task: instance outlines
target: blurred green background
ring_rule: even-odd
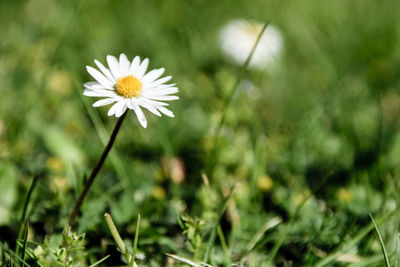
[[[35,173],[41,173],[27,212],[31,227],[30,239],[39,242],[59,236],[87,175],[95,164],[116,122],[116,117],[107,117],[107,108],[92,108],[93,99],[82,96],[83,83],[92,80],[84,67],[97,59],[104,63],[107,55],[125,53],[131,59],[137,55],[150,58],[150,68],[164,67],[180,89],[180,100],[170,104],[176,118],[158,117],[146,112],[149,123],[148,129],[141,128],[131,110],[118,136],[112,152],[102,169],[83,207],[76,232],[86,232],[88,257],[91,263],[109,253],[108,265],[121,263],[103,218],[104,212],[110,211],[123,237],[132,240],[137,214],[143,215],[138,248],[147,256],[143,266],[167,266],[166,252],[193,258],[193,244],[179,225],[178,218],[184,214],[201,220],[202,228],[197,230],[205,243],[208,239],[210,226],[216,222],[225,197],[235,188],[220,224],[227,243],[232,262],[246,261],[247,266],[267,266],[268,261],[278,265],[313,265],[337,250],[337,265],[358,264],[382,266],[384,260],[374,231],[362,232],[370,223],[369,212],[378,220],[389,212],[390,216],[378,225],[390,255],[395,257],[400,217],[398,212],[400,180],[400,126],[399,65],[400,2],[395,0],[379,1],[311,1],[220,0],[216,1],[153,0],[145,1],[99,1],[1,0],[0,8],[0,241],[12,245],[17,235],[20,216],[29,186]],[[226,98],[236,79],[240,68],[222,54],[218,41],[220,28],[232,19],[269,21],[281,31],[284,44],[283,52],[273,68],[246,71],[245,80],[252,83],[252,90],[244,90],[239,86],[229,107],[214,158],[210,158],[214,135]],[[209,263],[224,265],[224,249],[217,237]],[[341,250],[361,234],[362,239],[357,239],[349,249]],[[206,164],[212,164],[211,173],[205,173]]]

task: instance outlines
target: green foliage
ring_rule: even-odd
[[[186,261],[200,265],[204,258],[213,266],[236,264],[240,266],[348,266],[383,266],[386,261],[369,215],[373,214],[390,263],[399,263],[400,147],[400,48],[400,2],[395,0],[379,1],[247,0],[191,1],[159,0],[137,1],[88,1],[17,0],[0,2],[1,53],[0,68],[0,266],[62,266],[125,265],[102,218],[105,212],[111,212],[129,252],[134,242],[136,216],[141,213],[139,254],[147,257],[138,266],[178,266]],[[84,68],[96,59],[104,63],[106,54],[121,54],[150,58],[150,68],[164,67],[180,89],[180,100],[170,104],[176,116],[172,119],[145,114],[150,124],[146,130],[140,127],[133,113],[129,112],[108,158],[86,199],[73,231],[86,234],[85,238],[63,227],[86,178],[97,161],[116,122],[115,118],[107,116],[107,107],[93,109],[93,100],[82,96],[83,83],[92,79]],[[238,79],[240,67],[220,52],[218,32],[225,23],[238,18],[267,21],[281,30],[284,43],[283,52],[276,64],[265,69],[245,69],[232,98],[229,91]],[[39,173],[37,182],[26,207],[25,202],[32,180]],[[227,115],[219,130],[221,115]],[[232,99],[226,110],[227,99]]]
[[[189,244],[189,250],[196,256],[194,257],[196,260],[198,254],[200,251],[203,242],[202,240],[203,236],[202,231],[205,225],[205,222],[198,218],[193,218],[186,214],[181,216],[183,232],[187,239]]]
[[[86,266],[85,261],[86,256],[85,249],[85,234],[81,234],[79,235],[71,231],[70,226],[66,226],[63,232],[62,241],[61,239],[57,247],[53,246],[56,244],[52,244],[46,243],[37,245],[33,250],[33,254],[36,258],[38,263],[42,266],[56,266],[71,267]]]

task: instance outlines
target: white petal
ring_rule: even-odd
[[[146,87],[145,89],[151,90],[155,90],[162,89],[171,88],[173,87],[178,88],[174,86],[177,84],[173,83],[171,84],[165,84],[159,85],[155,87]]]
[[[108,105],[115,102],[116,101],[118,100],[115,98],[107,98],[99,100],[92,104],[94,105],[91,106],[95,107],[98,107]]]
[[[103,73],[111,82],[116,83],[116,81],[109,69],[106,68],[102,63],[97,60],[94,60],[95,63],[98,67]]]
[[[129,103],[131,104],[131,107],[127,106],[132,109],[133,109],[133,106],[136,105],[140,105],[141,101],[140,98],[136,98],[134,97],[129,99]]]
[[[170,88],[163,89],[157,90],[143,90],[143,92],[147,95],[163,95],[174,94],[179,92],[179,89],[176,87],[172,87]]]
[[[117,59],[113,56],[109,55],[107,57],[107,62],[112,74],[116,80],[122,77],[121,74],[119,63]]]
[[[123,52],[120,56],[119,60],[119,64],[120,68],[121,76],[124,77],[128,75],[129,75],[130,63],[127,57]]]
[[[153,106],[146,103],[141,103],[140,105],[148,110],[154,114],[160,117],[161,117],[161,113],[156,109],[157,108]]]
[[[83,95],[87,96],[98,97],[115,97],[116,95],[113,91],[107,90],[97,90],[85,89],[83,93]]]
[[[122,106],[125,105],[123,101],[119,101],[115,103],[109,110],[107,114],[108,116],[112,116],[115,115],[116,111]]]
[[[164,107],[158,107],[159,111],[167,116],[172,117],[174,117],[174,115],[171,111]]]
[[[162,90],[157,90],[157,93],[164,94],[172,94],[180,92],[178,91],[180,90],[176,87],[170,87],[172,88],[160,89]]]
[[[135,77],[140,80],[142,78],[146,71],[148,66],[149,62],[148,58],[145,58],[142,62],[138,69],[136,73]]]
[[[84,83],[85,88],[86,87],[89,87],[97,85],[101,85],[97,82],[91,81],[92,82],[88,82]]]
[[[132,76],[136,77],[136,73],[140,63],[140,57],[138,56],[136,56],[132,61],[129,71],[129,75],[134,75]]]
[[[124,104],[122,114],[121,115],[125,113],[128,108],[126,104],[125,106]]]
[[[97,82],[86,82],[85,84],[84,82],[84,87],[88,89],[96,90],[99,89],[105,89],[110,90],[99,83]]]
[[[113,84],[110,80],[109,80],[100,72],[92,67],[88,66],[86,66],[87,70],[92,77],[99,82],[99,83],[105,87],[107,87],[112,88]]]
[[[148,95],[144,93],[143,94],[144,98],[145,97],[153,100],[166,101],[178,100],[179,98],[178,96],[172,95]]]
[[[122,114],[126,111],[127,107],[125,103],[125,101],[120,101],[121,104],[122,102],[122,104],[118,106],[115,112],[115,116],[117,117],[121,117]]]
[[[141,102],[142,102],[155,106],[169,106],[169,104],[167,103],[157,101],[149,99],[144,97],[140,97],[139,100]]]
[[[131,103],[131,107],[134,111],[137,117],[139,122],[143,128],[146,128],[147,126],[147,121],[143,112],[139,105],[138,105]]]
[[[156,69],[151,71],[143,76],[142,80],[140,81],[144,84],[150,83],[155,80],[159,78],[164,72],[166,70],[163,68],[159,68],[161,69]]]
[[[133,109],[134,103],[132,103],[132,99],[126,99],[126,104],[127,108],[132,109],[133,111],[134,107]]]
[[[167,76],[165,77],[152,82],[149,86],[149,88],[157,87],[158,86],[168,81],[173,77],[171,76]]]

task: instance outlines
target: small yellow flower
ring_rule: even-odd
[[[354,197],[353,193],[349,190],[346,188],[341,187],[337,192],[337,198],[343,202],[348,203],[352,201]]]
[[[304,201],[309,197],[310,197],[311,193],[309,189],[306,189],[301,192],[296,192],[294,195],[294,202],[296,205],[300,205],[303,204]]]
[[[57,176],[52,179],[52,183],[50,185],[50,189],[54,192],[60,191],[65,192],[69,190],[70,188],[70,187],[65,177],[61,176]]]
[[[49,157],[47,160],[46,164],[48,168],[54,171],[59,172],[63,171],[64,169],[64,165],[61,159],[57,157]]]
[[[270,191],[272,189],[273,185],[273,181],[270,176],[266,175],[264,175],[258,179],[258,188],[262,190],[263,191]]]
[[[166,193],[164,189],[160,186],[155,186],[153,189],[153,197],[159,200],[164,199],[166,195]]]

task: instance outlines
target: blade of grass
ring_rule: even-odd
[[[22,253],[21,257],[24,261],[25,259],[27,245],[27,241],[29,232],[29,225],[28,221],[26,221],[24,229],[25,229],[23,246],[22,249]],[[23,267],[26,265],[23,263],[22,267]]]
[[[246,255],[252,251],[256,246],[267,231],[275,227],[281,223],[282,221],[283,220],[279,217],[274,217],[265,223],[264,223],[257,233],[253,236],[248,244],[247,251]]]
[[[139,234],[140,223],[141,219],[141,215],[139,213],[138,215],[136,229],[134,240],[134,242],[132,252],[132,257],[129,265],[130,267],[134,267],[135,264],[136,266],[135,259],[137,251],[137,247]]]
[[[182,221],[181,216],[180,216],[178,211],[175,209],[175,211],[177,219],[178,224],[182,230],[183,228],[184,230],[184,223]]]
[[[224,253],[226,266],[230,266],[231,264],[231,262],[230,253],[226,242],[224,236],[222,229],[220,225],[218,225],[217,230],[218,234],[221,244],[222,248]]]
[[[400,267],[400,264],[398,256],[399,256],[399,247],[400,239],[400,235],[398,235],[396,244],[395,257],[396,258],[395,262],[397,267]]]
[[[376,223],[372,214],[370,213],[369,215],[374,225],[376,233],[377,233],[380,243],[383,255],[384,255],[385,262],[387,267],[389,267],[391,266],[390,263],[387,253],[386,248],[381,235],[378,227]]]
[[[25,252],[27,256],[32,257],[30,258],[35,258],[37,257],[33,254],[32,250],[29,249],[28,244],[29,246],[31,242],[29,241],[27,241],[27,248]],[[18,245],[22,247],[23,246],[23,242],[18,242]],[[38,264],[41,266],[42,266],[39,262]]]
[[[219,225],[219,223],[224,213],[233,194],[234,189],[233,188],[230,192],[230,193],[225,199],[224,203],[221,208],[218,214],[218,217],[213,227],[212,228],[210,236],[207,243],[207,247],[206,252],[203,259],[203,262],[207,262],[209,258],[210,252],[215,241],[217,232],[217,229]]]
[[[274,245],[269,256],[268,263],[269,264],[271,264],[279,250],[291,226],[301,209],[305,204],[325,183],[333,173],[332,171],[331,173],[329,173],[324,177],[319,185],[315,187],[315,188],[310,195],[306,197],[304,201],[298,206],[297,207],[294,213],[290,218],[289,222],[284,226],[284,229],[278,240]]]
[[[194,267],[203,267],[201,266],[213,267],[213,266],[203,262],[197,263],[199,262],[195,262],[186,258],[181,257],[173,254],[170,254],[166,253],[167,256],[179,261],[187,264]]]
[[[351,239],[341,247],[340,247],[326,257],[315,264],[316,267],[326,266],[336,259],[342,253],[347,251],[357,244],[361,240],[373,229],[374,229],[374,225],[371,221],[371,223],[364,227],[355,237]],[[383,221],[393,214],[393,212],[390,212],[385,214],[377,220],[378,222],[379,223]]]
[[[36,245],[36,246],[40,245],[44,247],[48,247],[46,245],[38,242],[30,241],[28,239],[27,244],[30,245]],[[18,247],[19,245],[22,249],[23,245],[23,241],[22,243],[21,240],[18,240]]]
[[[383,262],[382,257],[380,254],[366,258],[363,258],[360,262],[348,264],[347,266],[350,267],[357,267],[374,266],[381,266],[376,264]]]
[[[270,263],[273,261],[281,246],[288,233],[288,232],[294,221],[301,209],[310,197],[310,196],[306,199],[298,206],[297,207],[294,214],[291,216],[289,222],[285,225],[283,230],[279,237],[278,241],[275,243],[271,251],[269,256],[268,263]]]
[[[267,137],[263,134],[261,134],[257,137],[256,142],[254,148],[254,163],[252,173],[252,177],[250,185],[251,185],[251,190],[254,190],[254,192],[257,192],[257,186],[258,178],[262,175],[266,173],[268,145]]]
[[[127,262],[130,262],[131,258],[131,256],[127,250],[126,247],[125,243],[121,237],[114,223],[110,214],[109,213],[105,213],[104,216],[106,223],[116,243],[116,244],[120,251],[124,256]]]
[[[29,267],[31,266],[24,260],[19,256],[11,250],[9,249],[0,242],[0,246],[5,252],[9,254],[10,258],[18,261],[24,264]]]
[[[106,260],[106,259],[110,257],[110,255],[108,255],[106,256],[93,264],[88,267],[94,267]]]
[[[29,188],[27,196],[25,200],[25,201],[22,214],[20,219],[19,226],[18,234],[16,244],[15,243],[16,248],[16,252],[19,256],[19,251],[20,249],[18,245],[17,246],[17,241],[22,238],[21,237],[23,232],[23,225],[26,218],[26,214],[29,202],[30,202],[31,196],[34,189],[40,176],[39,174],[36,174],[33,178],[32,182]]]
[[[266,29],[270,21],[266,21],[264,25],[259,34],[245,62],[241,67],[238,72],[237,78],[235,82],[227,96],[226,100],[224,102],[221,112],[221,116],[217,127],[214,136],[213,145],[207,158],[213,162],[216,151],[221,130],[226,118],[227,111],[231,103],[236,91],[238,86],[240,83],[249,64],[258,45],[260,40]],[[210,174],[212,167],[210,161],[206,166],[206,174]],[[216,164],[214,161],[214,165]]]

